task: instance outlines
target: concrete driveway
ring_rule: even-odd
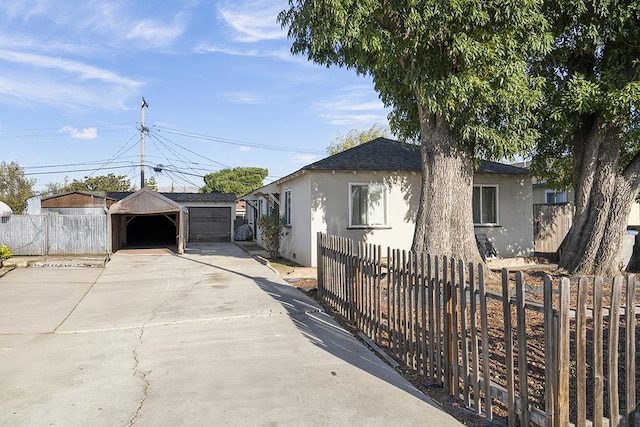
[[[430,401],[329,318],[314,302],[232,244],[216,244],[189,249],[183,256],[159,252],[117,252],[105,268],[30,268],[13,270],[0,279],[0,425],[5,426],[242,426],[421,425],[456,426],[461,424],[434,406]]]

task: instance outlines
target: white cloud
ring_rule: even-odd
[[[289,158],[292,163],[300,164],[304,164],[304,165],[312,163],[320,159],[318,155],[306,154],[298,154],[293,156]]]
[[[252,147],[245,146],[241,146],[239,149],[239,151],[243,152],[247,152],[252,150]]]
[[[263,97],[259,95],[246,92],[234,92],[230,93],[223,94],[223,96],[227,101],[238,104],[254,105],[259,103],[263,101]]]
[[[259,56],[259,51],[255,49],[240,49],[229,47],[221,47],[217,45],[205,43],[198,44],[193,50],[194,53],[218,53],[235,56],[247,56],[254,57]]]
[[[339,112],[333,113],[328,112],[321,115],[324,119],[326,123],[338,126],[350,126],[359,127],[363,125],[370,126],[371,124],[386,123],[386,116],[383,114],[378,115],[372,114],[340,114]]]
[[[119,76],[112,72],[85,63],[42,55],[33,54],[0,49],[0,60],[12,62],[39,68],[48,68],[75,74],[79,75],[83,79],[95,79],[110,83],[133,87],[137,87],[142,85],[142,83]]]
[[[323,102],[318,102],[313,105],[313,109],[322,117],[325,123],[338,126],[344,126],[348,125],[356,127],[365,126],[369,126],[373,123],[377,124],[382,123],[386,125],[386,119],[387,113],[382,102],[377,99],[372,99],[373,91],[372,87],[362,86],[354,86],[345,90],[341,94]]]
[[[80,130],[71,126],[65,126],[59,130],[59,133],[64,133],[69,135],[73,138],[79,139],[90,140],[97,138],[98,134],[97,128],[93,127],[84,128]]]
[[[66,81],[49,76],[35,75],[31,73],[23,73],[17,76],[13,75],[0,75],[0,98],[5,102],[32,107],[32,104],[41,104],[53,106],[57,108],[78,109],[83,109],[87,107],[96,108],[103,110],[123,110],[131,97],[139,95],[137,91],[132,91],[131,88],[108,85],[96,84],[89,86],[83,85],[73,79]]]
[[[282,8],[278,3],[271,0],[251,0],[219,8],[220,14],[226,23],[235,30],[235,35],[234,39],[237,41],[250,43],[265,40],[272,40],[286,38],[286,32],[282,29],[277,21],[277,16]]]
[[[183,34],[185,26],[178,17],[174,21],[167,25],[151,20],[146,19],[141,21],[131,23],[129,31],[125,34],[124,38],[128,40],[138,40],[142,41],[148,46],[164,46],[168,45]]]

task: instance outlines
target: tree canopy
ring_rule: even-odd
[[[573,187],[575,195],[575,212],[573,225],[562,246],[560,267],[573,273],[613,275],[620,267],[617,259],[632,202],[637,198],[640,184],[640,42],[640,4],[636,1],[601,1],[596,3],[580,0],[545,1],[545,13],[551,25],[554,38],[553,50],[533,64],[532,70],[545,78],[545,103],[540,115],[540,137],[533,163],[534,173],[557,188]]]
[[[223,169],[219,171],[210,173],[204,176],[205,185],[200,190],[201,193],[210,193],[215,192],[230,193],[234,193],[238,196],[242,196],[263,186],[263,182],[269,173],[267,169],[255,167],[237,167],[229,169]]]
[[[27,205],[27,199],[34,195],[33,187],[36,180],[26,178],[24,171],[17,162],[13,161],[9,163],[4,161],[0,163],[0,200],[8,205],[14,213],[19,214],[23,213]]]
[[[548,51],[551,40],[547,33],[548,27],[538,0],[434,1],[397,1],[391,2],[340,0],[313,1],[289,0],[289,8],[279,15],[280,24],[288,28],[293,53],[306,55],[308,59],[318,64],[345,67],[372,78],[374,86],[384,104],[391,109],[389,120],[392,131],[401,138],[421,142],[423,165],[422,184],[413,247],[415,251],[480,260],[475,245],[472,213],[472,185],[474,162],[477,158],[498,159],[528,152],[536,140],[536,109],[540,106],[542,80],[527,73],[529,59]]]
[[[110,172],[110,174],[92,177],[85,177],[84,180],[78,180],[74,179],[72,182],[68,183],[59,189],[59,193],[65,193],[77,191],[96,191],[121,192],[132,191],[132,186],[130,180],[124,175],[116,175]]]
[[[364,130],[352,129],[345,134],[346,135],[339,134],[334,141],[327,149],[328,154],[333,155],[361,144],[369,142],[379,137],[388,137],[388,133],[384,127],[376,125],[372,125],[369,129]]]
[[[158,186],[155,177],[151,176],[150,178],[145,180],[145,188],[147,188],[150,190],[154,191],[158,191]]]

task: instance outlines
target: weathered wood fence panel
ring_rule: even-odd
[[[522,274],[502,270],[502,288],[499,294],[487,292],[484,268],[452,259],[389,249],[384,258],[382,248],[318,233],[318,292],[323,300],[398,361],[423,376],[425,385],[439,385],[476,412],[492,420],[500,406],[507,413],[509,425],[563,426],[568,424],[587,425],[588,419],[595,425],[634,425],[637,400],[636,348],[638,291],[634,275],[626,279],[619,277],[611,283],[598,279],[583,279],[574,284],[565,278],[554,284],[549,276],[544,277],[541,299],[532,300]]]
[[[8,222],[0,224],[0,243],[8,246],[14,255],[71,255],[106,254],[108,250],[107,215],[69,215],[47,214],[45,215],[13,215]]]
[[[538,255],[553,258],[557,252],[572,223],[573,209],[570,204],[548,205],[550,204],[533,204],[534,231],[534,253]]]

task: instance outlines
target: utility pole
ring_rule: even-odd
[[[141,132],[140,145],[141,153],[140,174],[141,182],[140,187],[141,189],[145,187],[144,168],[144,141],[145,133],[149,130],[144,126],[145,118],[145,108],[148,108],[148,105],[144,97],[142,97],[141,114],[141,129],[140,127]]]

